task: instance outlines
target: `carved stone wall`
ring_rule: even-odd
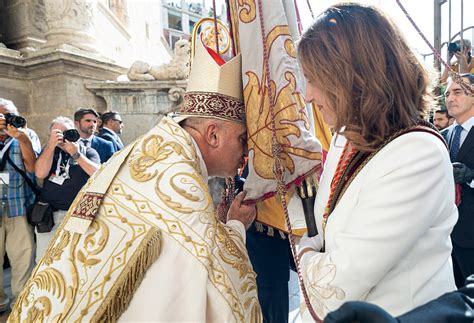
[[[48,26],[48,30],[46,34],[47,43],[43,46],[47,47],[59,48],[61,45],[66,44],[90,52],[95,52],[94,43],[95,45],[93,19],[96,7],[96,0],[43,0],[45,4],[45,19]]]
[[[119,75],[126,73],[127,69],[116,64],[111,60],[103,56],[104,51],[103,44],[137,54],[149,51],[155,57],[169,56],[163,54],[164,48],[148,42],[140,42],[143,37],[143,21],[149,22],[148,26],[156,27],[160,16],[161,1],[146,2],[136,1],[130,15],[130,29],[126,29],[115,17],[112,22],[106,16],[110,10],[104,7],[105,0],[98,7],[97,0],[0,0],[0,41],[9,48],[0,47],[0,96],[14,101],[20,113],[27,117],[29,126],[37,131],[44,144],[49,132],[50,120],[60,115],[71,117],[78,107],[92,107],[101,112],[110,109],[119,111],[126,123],[123,138],[125,143],[130,142],[156,124],[162,115],[177,108],[186,82],[134,82],[129,83],[102,81],[109,80],[116,80]],[[111,14],[120,10],[126,16],[127,0],[108,0],[107,4],[115,10]],[[157,41],[157,28],[150,28],[150,35]],[[102,44],[95,43],[95,33],[100,34],[102,38]],[[114,32],[113,26],[120,26],[118,33],[125,37],[119,38]],[[96,28],[96,22],[103,28]],[[105,53],[114,53],[113,49]],[[100,7],[102,11],[95,11]]]
[[[146,132],[159,122],[163,115],[177,110],[182,98],[187,82],[183,81],[113,82],[108,81],[104,82],[91,82],[85,85],[91,92],[103,98],[106,103],[106,109],[118,111],[121,116],[124,123],[123,133],[121,137],[124,144],[128,144]]]
[[[2,41],[7,47],[25,52],[33,51],[41,47],[45,42],[45,34],[48,28],[45,18],[46,10],[43,0],[10,0],[8,1],[0,1],[0,30],[2,34]]]
[[[124,25],[127,25],[128,21],[127,10],[127,0],[108,0],[108,7]]]
[[[127,70],[109,62],[71,52],[61,51],[53,51],[30,57],[21,57],[18,51],[0,49],[0,96],[12,100],[18,108],[20,113],[28,119],[28,125],[38,133],[43,144],[49,134],[49,125],[52,119],[60,115],[72,118],[74,111],[79,107],[93,107],[100,111],[106,111],[106,102],[86,89],[85,83],[95,80],[115,79],[118,75],[122,74]]]

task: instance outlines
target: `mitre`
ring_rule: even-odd
[[[245,109],[243,99],[241,68],[241,55],[239,54],[226,62],[213,50],[205,46],[200,39],[197,43],[195,54],[192,64],[187,87],[179,113],[175,116],[175,120],[179,122],[190,116],[195,117],[200,117],[213,118],[242,123],[245,123]]]

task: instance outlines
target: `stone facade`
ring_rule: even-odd
[[[2,34],[2,42],[10,48],[27,52],[35,51],[40,48],[46,41],[45,34],[48,29],[45,17],[46,9],[43,0],[12,0],[10,1],[0,1],[0,31]]]
[[[48,30],[45,35],[47,41],[43,47],[50,48],[57,48],[63,44],[67,44],[80,49],[90,52],[96,52],[95,46],[95,39],[94,18],[96,7],[96,0],[43,0],[45,7],[45,20],[48,26]]]
[[[126,123],[123,136],[124,143],[128,143],[143,133],[157,122],[163,113],[177,107],[185,83],[153,82],[149,85],[138,82],[114,82],[118,76],[126,74],[128,66],[120,66],[113,58],[123,62],[127,60],[119,54],[129,53],[146,53],[160,58],[157,62],[170,60],[170,54],[165,50],[160,40],[156,41],[155,29],[149,29],[145,36],[149,37],[153,36],[154,41],[148,41],[139,27],[145,24],[155,26],[156,15],[152,11],[161,8],[161,1],[153,2],[150,6],[139,5],[131,12],[140,15],[129,17],[115,17],[113,12],[107,8],[107,0],[0,0],[0,41],[8,47],[0,47],[0,96],[13,101],[18,108],[20,113],[28,119],[28,125],[38,133],[43,144],[47,141],[50,121],[55,117],[61,115],[72,118],[74,111],[79,107],[92,107],[101,112],[112,109],[117,110],[121,113]],[[114,2],[115,7],[124,10],[127,4],[124,0]],[[100,42],[95,39],[96,35],[105,39]],[[104,52],[104,44],[108,48]]]
[[[124,128],[121,137],[124,144],[127,144],[145,133],[157,123],[163,115],[177,110],[182,98],[187,82],[185,81],[145,81],[141,82],[88,82],[85,87],[98,96],[104,99],[108,108],[119,112],[124,123]]]
[[[28,119],[29,126],[39,133],[42,142],[45,142],[49,129],[50,121],[55,117],[61,115],[72,118],[74,111],[79,107],[94,107],[101,112],[107,109],[106,102],[101,98],[88,91],[84,84],[93,80],[114,79],[127,70],[105,60],[100,60],[96,58],[79,54],[72,49],[68,50],[42,52],[38,56],[22,57],[17,50],[0,49],[0,96],[13,101],[18,108],[20,113]]]

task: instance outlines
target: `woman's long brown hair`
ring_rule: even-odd
[[[431,99],[428,74],[414,54],[407,45],[400,32],[382,12],[373,7],[350,3],[346,3],[329,7],[304,34],[298,45],[298,54],[305,76],[320,88],[329,105],[336,112],[336,121],[335,130],[345,135],[354,148],[363,151],[373,151],[389,136],[399,130],[416,124],[418,119],[425,114]]]

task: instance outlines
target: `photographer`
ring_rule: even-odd
[[[11,266],[11,280],[12,292],[14,299],[19,294],[30,275],[32,268],[32,258],[34,250],[34,243],[32,231],[26,220],[26,206],[33,203],[34,194],[30,187],[25,181],[25,177],[33,178],[33,174],[37,155],[40,149],[39,139],[35,132],[26,128],[26,120],[18,115],[17,109],[12,101],[0,98],[0,210],[1,214],[0,231],[0,312],[7,310],[10,300],[4,291],[3,282],[3,264],[5,252],[7,252]]]
[[[463,73],[474,73],[474,62],[472,61],[471,50],[471,42],[466,39],[461,39],[449,44],[448,49],[448,59],[447,61],[449,65],[454,56],[456,57],[456,61],[451,66],[452,71],[462,74]],[[440,80],[440,83],[445,83],[449,76],[449,70],[445,68]]]
[[[64,117],[58,117],[52,121],[48,143],[44,148],[36,163],[35,171],[38,178],[44,179],[43,189],[40,197],[40,201],[49,204],[54,210],[53,214],[54,224],[50,232],[41,232],[36,228],[37,245],[36,256],[37,264],[47,248],[49,241],[62,221],[77,194],[93,173],[98,169],[100,162],[98,153],[93,149],[78,143],[80,137],[79,133],[74,129],[74,124],[71,119]]]

